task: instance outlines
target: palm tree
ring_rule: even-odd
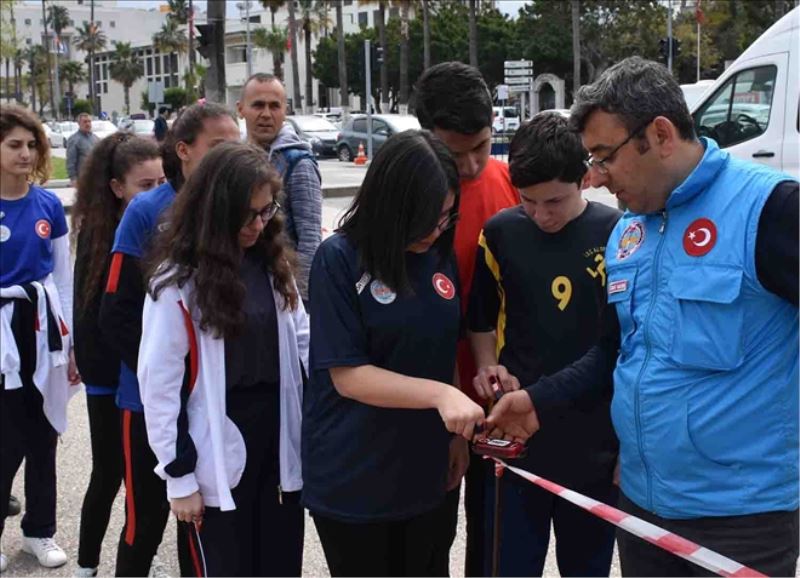
[[[289,23],[290,54],[292,69],[293,107],[295,109],[303,105],[301,98],[300,89],[298,60],[297,49],[297,24],[295,14],[295,4],[293,0],[288,3]]]
[[[159,31],[152,36],[154,50],[166,55],[173,53],[184,54],[188,51],[188,40],[185,31],[179,27],[179,20],[176,16],[175,18],[168,18]],[[172,70],[168,69],[169,58],[165,62],[165,73],[177,74],[177,70]]]
[[[168,20],[175,20],[178,24],[185,25],[187,24],[190,18],[190,9],[188,0],[167,0],[169,12],[168,13]]]
[[[209,46],[209,67],[207,73],[205,86],[207,98],[215,102],[224,102],[226,89],[225,72],[225,57],[224,53],[225,23],[227,2],[221,1],[209,2],[207,8],[207,17],[211,27],[212,40]]]
[[[313,98],[311,47],[312,35],[317,36],[322,30],[328,26],[327,17],[324,0],[300,0],[299,3],[301,17],[302,27],[304,34],[306,73],[306,97],[303,108],[304,112],[308,113],[312,112]]]
[[[57,116],[57,112],[55,100],[54,88],[54,84],[52,76],[51,55],[51,48],[50,35],[48,31],[48,20],[46,8],[46,0],[41,0],[42,6],[43,34],[43,44],[45,48],[46,69],[49,82],[49,92],[51,111],[54,117]]]
[[[82,64],[77,61],[67,61],[61,68],[61,79],[68,84],[68,92],[74,94],[74,85],[84,81],[87,76]]]
[[[61,35],[62,31],[70,25],[69,11],[64,5],[51,5],[47,7],[47,16],[46,20],[53,30],[57,37]]]
[[[107,44],[107,37],[93,20],[92,15],[92,22],[83,22],[82,26],[76,29],[76,36],[73,42],[76,48],[88,54],[87,61],[89,72],[89,92],[93,110],[97,106],[95,93],[96,91],[96,84],[94,74],[93,55],[97,52],[104,50]]]
[[[278,10],[285,4],[285,0],[260,0],[262,5],[265,9],[269,9],[271,14],[271,24],[272,30],[275,30],[275,16]]]
[[[477,27],[476,6],[477,0],[469,0],[469,56],[470,66],[478,67],[477,46],[478,40]]]
[[[131,47],[131,42],[114,42],[115,51],[111,56],[111,62],[109,68],[109,72],[112,79],[122,84],[124,89],[124,98],[126,115],[130,115],[130,88],[136,81],[144,75],[144,69],[142,63]]]
[[[341,104],[343,120],[346,120],[349,115],[349,100],[346,63],[345,40],[343,26],[343,15],[341,2],[336,2],[336,9],[337,33],[338,63],[338,71],[339,75]]]
[[[430,35],[430,11],[429,0],[422,0],[423,20],[423,71],[431,66],[431,61],[430,48],[431,44]]]
[[[572,32],[573,66],[573,95],[576,94],[581,84],[581,59],[580,36],[580,0],[571,0]]]
[[[269,51],[272,57],[273,63],[273,74],[277,77],[283,80],[283,75],[284,52],[286,47],[288,36],[287,30],[283,29],[274,29],[270,31],[262,27],[254,29],[252,36],[252,42],[255,47]]]
[[[40,116],[42,116],[45,103],[44,93],[48,82],[46,51],[42,45],[32,45],[25,49],[23,53],[24,60],[28,63],[29,69],[29,85],[31,92],[31,109],[37,110],[37,92],[39,96],[39,104],[38,111]]]

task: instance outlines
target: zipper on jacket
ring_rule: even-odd
[[[658,292],[660,256],[665,238],[664,234],[667,224],[667,213],[664,209],[661,214],[662,221],[659,227],[659,239],[653,260],[653,282],[650,301],[644,324],[644,339],[646,347],[646,354],[636,381],[635,394],[635,419],[637,431],[637,443],[641,461],[645,469],[647,488],[647,507],[648,511],[654,511],[652,495],[652,481],[649,467],[646,459],[642,441],[640,398],[641,381],[652,354],[652,344],[650,338],[650,323]]]

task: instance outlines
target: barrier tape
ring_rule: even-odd
[[[501,459],[492,457],[496,464],[506,468],[523,478],[548,491],[576,505],[594,515],[646,541],[671,553],[694,563],[721,576],[744,577],[762,577],[766,575],[695,543],[634,516],[524,470],[509,465]]]

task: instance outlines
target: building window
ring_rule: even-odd
[[[72,27],[76,26],[75,25],[75,23],[73,19],[69,19],[69,23],[68,25]]]
[[[389,18],[398,18],[399,16],[399,8],[397,7],[391,7],[389,11]]]
[[[179,71],[178,64],[178,57],[176,53],[173,53],[169,55],[171,63],[171,71],[175,73]]]
[[[358,21],[359,27],[367,27],[368,25],[368,13],[366,12],[359,12],[358,15]]]
[[[110,28],[115,28],[116,26],[116,24],[114,20],[112,20],[109,22]]]
[[[349,6],[353,4],[353,0],[344,0],[344,6]]]
[[[157,55],[155,59],[155,74],[160,76],[161,72],[161,56]]]
[[[27,38],[26,40],[26,44],[27,46],[31,46],[32,44],[32,40],[31,38]]]
[[[226,62],[230,64],[243,63],[247,62],[247,51],[246,46],[240,45],[242,46],[233,46],[228,49],[227,54]]]
[[[30,26],[31,24],[31,19],[27,18],[24,20],[25,24],[25,25]]]
[[[153,63],[152,58],[147,58],[146,61],[146,72],[147,76],[152,76],[153,74]]]

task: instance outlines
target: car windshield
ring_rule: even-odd
[[[386,120],[388,120],[396,132],[401,132],[414,129],[420,129],[420,124],[416,117],[412,115],[399,115]]]
[[[62,132],[74,132],[78,130],[78,125],[76,122],[68,121],[58,123],[58,129]]]
[[[134,120],[132,123],[130,129],[137,133],[153,132],[154,122],[155,121],[146,119],[144,120]]]
[[[107,132],[111,131],[112,132],[118,129],[109,121],[96,120],[98,121],[92,121],[92,131]]]
[[[313,132],[338,131],[337,127],[327,120],[319,117],[304,117],[302,118],[298,117],[293,119],[302,131]]]

